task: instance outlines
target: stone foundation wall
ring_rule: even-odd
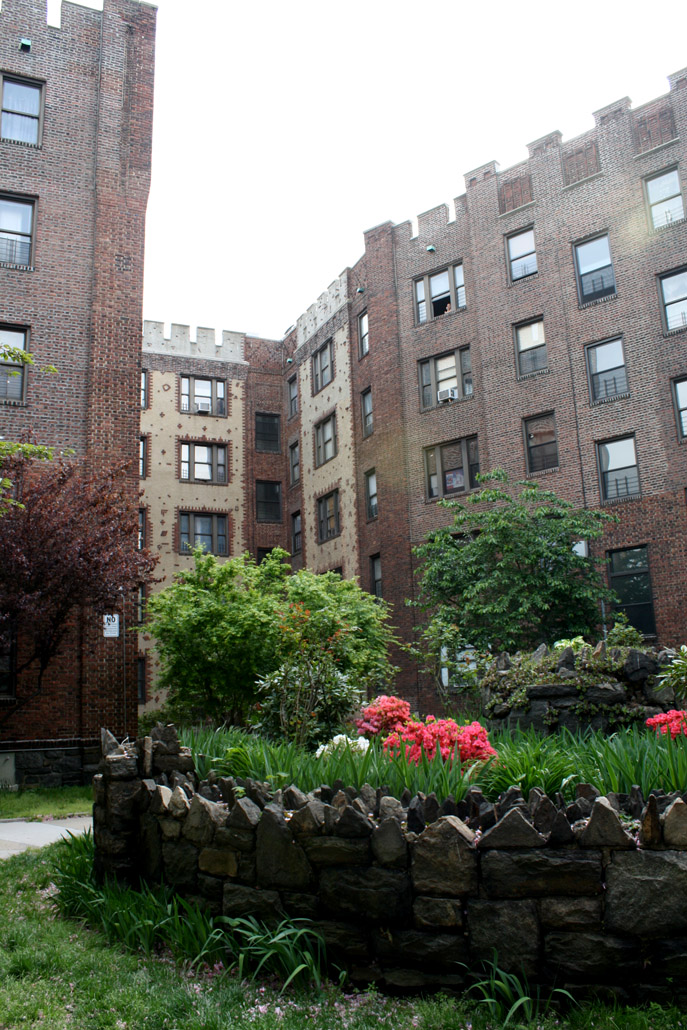
[[[461,987],[469,969],[498,953],[499,966],[547,983],[609,986],[624,994],[658,997],[687,990],[687,805],[682,797],[657,791],[645,800],[637,787],[631,794],[600,797],[593,787],[583,784],[574,803],[553,800],[535,789],[526,800],[515,787],[491,804],[475,788],[459,803],[419,795],[397,799],[366,785],[359,792],[336,783],[305,795],[295,786],[273,793],[256,781],[211,777],[199,785],[188,750],[180,747],[173,727],[156,727],[149,738],[123,746],[104,731],[101,771],[94,779],[96,864],[98,876],[164,881],[216,914],[253,916],[270,924],[286,917],[310,919],[325,938],[332,961],[346,964],[354,982],[376,981],[392,988]]]
[[[46,741],[36,742],[32,746],[27,742],[18,742],[14,747],[5,745],[0,753],[0,785],[11,787],[56,787],[88,784],[98,769],[101,752],[98,742],[92,739],[84,742]]]

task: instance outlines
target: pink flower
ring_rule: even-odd
[[[646,720],[646,725],[654,730],[658,733],[666,734],[670,732],[671,738],[674,739],[679,735],[687,735],[687,711],[681,710],[670,710],[669,712],[659,714]]]

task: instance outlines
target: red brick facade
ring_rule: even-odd
[[[11,202],[29,200],[33,205],[30,260],[0,261],[0,325],[25,327],[37,366],[56,365],[59,374],[47,377],[29,368],[23,397],[17,402],[0,399],[0,434],[11,440],[29,433],[39,442],[61,449],[71,448],[96,468],[131,457],[130,489],[133,498],[138,489],[139,382],[145,214],[150,180],[154,58],[155,8],[132,0],[105,0],[102,13],[65,2],[60,28],[46,25],[44,4],[31,0],[4,0],[0,12],[0,71],[13,81],[39,87],[41,103],[40,131],[35,143],[20,142],[4,131],[0,146],[0,197]],[[94,615],[76,623],[73,634],[47,672],[42,693],[34,698],[30,673],[17,684],[16,697],[0,699],[0,746],[6,751],[39,740],[87,742],[98,736],[102,724],[121,734],[136,730],[136,672],[132,640],[103,640],[102,617]]]

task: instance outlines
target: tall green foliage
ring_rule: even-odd
[[[305,653],[312,655],[317,648],[326,648],[328,661],[364,690],[382,687],[394,671],[387,656],[392,634],[388,624],[388,610],[356,584],[333,573],[318,576],[304,569],[291,576],[286,553],[276,548],[258,565],[247,553],[222,563],[199,549],[194,552],[194,568],[177,576],[173,584],[152,597],[148,605],[149,624],[161,661],[161,685],[169,689],[169,706],[179,720],[236,718],[255,700],[257,681],[287,664],[294,665]]]
[[[462,501],[441,502],[454,514],[453,524],[432,534],[415,552],[423,561],[421,573],[421,606],[434,610],[436,620],[452,627],[453,636],[478,649],[529,650],[543,641],[551,643],[558,637],[591,634],[599,622],[600,600],[612,600],[612,595],[604,585],[595,558],[580,555],[572,549],[575,542],[600,538],[606,523],[618,520],[602,511],[579,509],[532,481],[509,485],[505,472],[498,470],[481,478],[483,487]]]

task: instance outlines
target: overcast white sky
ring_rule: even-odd
[[[667,75],[687,65],[685,0],[555,3],[550,0],[471,2],[464,0],[349,0],[337,4],[323,0],[158,0],[153,172],[147,224],[144,318],[244,331],[278,338],[346,266],[354,263],[363,251],[362,231],[385,220],[403,221],[465,192],[462,174],[494,158],[503,169],[527,157],[526,144],[558,128],[568,140],[593,126],[592,112],[627,94],[635,106],[668,91]]]

